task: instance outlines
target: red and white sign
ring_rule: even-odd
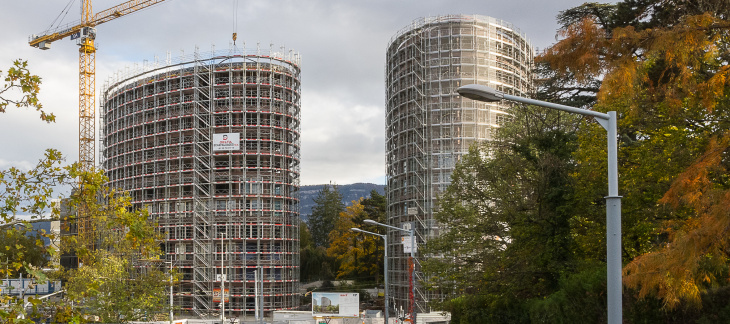
[[[214,288],[213,291],[213,302],[221,302],[221,293],[220,295],[221,289],[219,288]],[[229,295],[229,289],[226,288],[224,291],[224,296],[225,302],[229,302],[230,293]]]
[[[213,151],[223,151],[240,150],[240,133],[221,133],[217,134],[213,134]]]

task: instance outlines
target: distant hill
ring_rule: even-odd
[[[369,197],[372,190],[376,190],[379,194],[384,195],[385,186],[371,183],[354,183],[356,184],[342,185],[337,185],[339,191],[343,197],[342,202],[349,206],[353,200],[357,200],[362,197],[367,198]],[[315,199],[324,186],[324,184],[318,185],[301,186],[300,191],[300,211],[302,220],[306,221],[311,213],[312,209],[315,205],[314,199]]]

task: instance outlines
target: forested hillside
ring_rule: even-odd
[[[385,186],[371,183],[354,183],[356,184],[341,185],[337,185],[338,189],[342,196],[342,202],[347,206],[349,206],[353,200],[357,200],[362,197],[367,198],[372,190],[376,190],[379,194],[384,194]],[[319,185],[315,185],[301,186],[300,191],[300,212],[302,219],[306,221],[311,214],[312,208],[315,204],[314,199],[324,186],[324,184]]]

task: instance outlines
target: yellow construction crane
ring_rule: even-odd
[[[80,47],[79,52],[79,161],[82,171],[93,171],[95,161],[95,55],[96,49],[94,43],[96,32],[95,26],[165,1],[166,0],[131,0],[92,15],[92,0],[81,0],[81,6],[82,10],[80,23],[71,27],[65,27],[47,31],[41,35],[31,35],[29,45],[45,50],[49,49],[51,43],[69,36],[73,39],[77,39],[77,43]]]
[[[95,162],[95,54],[96,50],[94,42],[96,34],[95,26],[154,5],[162,2],[165,0],[131,0],[92,15],[92,5],[91,0],[81,0],[82,15],[80,24],[70,27],[64,27],[47,31],[41,35],[31,35],[29,45],[45,50],[49,49],[51,43],[69,36],[77,41],[79,47],[79,160],[81,171],[93,171]],[[77,237],[82,246],[90,250],[95,249],[95,232],[88,216],[85,206],[77,206]]]

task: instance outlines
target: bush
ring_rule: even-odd
[[[606,282],[606,267],[593,267],[561,279],[560,290],[541,300],[533,300],[529,308],[531,323],[605,323],[607,319]]]
[[[453,299],[446,303],[446,310],[452,314],[451,323],[459,324],[474,323],[529,323],[529,318],[527,315],[526,302],[509,297],[490,295],[468,295]]]

